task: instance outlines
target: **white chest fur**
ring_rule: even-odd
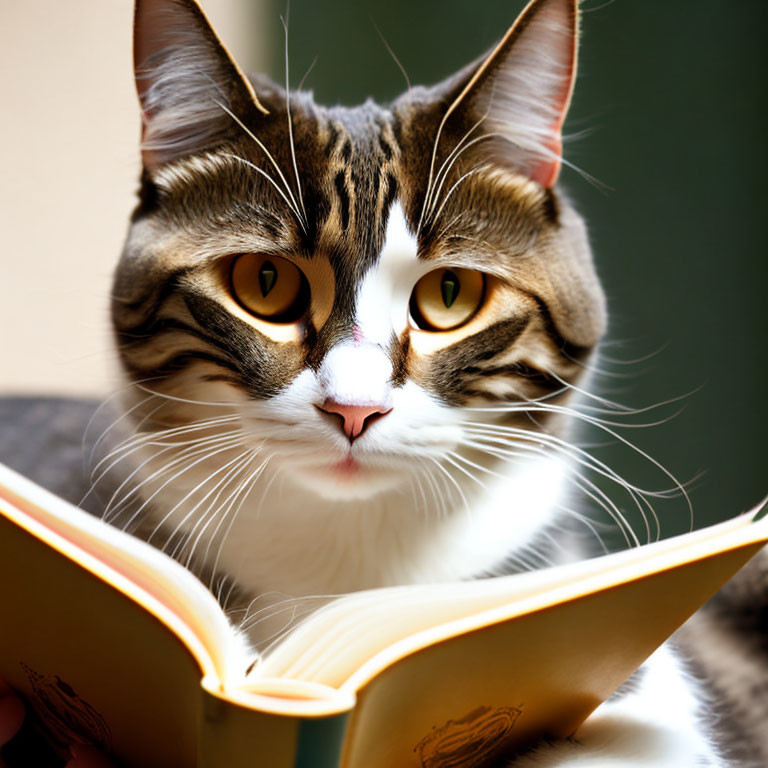
[[[386,585],[445,581],[470,577],[493,568],[511,553],[524,547],[544,525],[553,520],[564,478],[562,466],[544,458],[512,469],[497,464],[498,475],[484,476],[484,487],[454,472],[452,481],[438,471],[420,487],[406,476],[403,486],[366,500],[326,500],[285,478],[265,476],[262,487],[267,489],[263,500],[256,489],[227,536],[218,564],[251,592],[276,591],[287,595],[330,594]]]

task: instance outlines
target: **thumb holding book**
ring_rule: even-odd
[[[22,701],[4,681],[0,678],[0,748],[13,738],[21,727],[25,716],[24,706]]]
[[[18,737],[22,730],[26,717],[26,709],[22,700],[5,681],[0,678],[0,768],[13,768],[12,764],[6,763],[2,753],[3,747]],[[81,744],[74,744],[69,747],[71,758],[64,764],[62,768],[114,768],[114,764],[99,750],[89,745]],[[28,765],[27,758],[21,748],[13,751],[21,765]]]

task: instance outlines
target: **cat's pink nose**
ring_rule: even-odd
[[[323,412],[340,416],[342,420],[342,429],[349,439],[351,443],[363,433],[372,422],[392,411],[391,407],[376,404],[370,405],[360,405],[342,404],[328,398],[322,404],[317,406]]]

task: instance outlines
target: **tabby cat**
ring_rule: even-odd
[[[569,486],[611,506],[573,467],[588,461],[569,439],[575,404],[606,322],[604,297],[594,270],[584,223],[555,184],[561,167],[561,132],[575,78],[578,16],[576,0],[533,0],[493,51],[433,88],[413,87],[389,105],[325,108],[262,77],[246,77],[231,58],[193,0],[137,0],[134,60],[143,122],[141,196],[115,277],[112,311],[120,359],[128,382],[121,396],[131,434],[102,457],[94,468],[97,483],[116,476],[104,517],[158,544],[211,582],[229,606],[231,598],[323,596],[376,586],[470,578],[531,566],[537,556],[556,558]],[[657,766],[725,765],[699,720],[702,696],[669,649],[662,649],[568,742],[543,744],[512,761],[515,766],[643,764]],[[253,643],[265,642],[262,621],[251,626]]]

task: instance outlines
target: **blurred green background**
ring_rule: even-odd
[[[566,167],[560,181],[589,222],[596,261],[609,299],[610,327],[599,368],[615,375],[595,375],[592,391],[639,408],[693,392],[681,402],[636,418],[652,422],[685,409],[661,425],[621,433],[685,481],[698,477],[690,487],[697,526],[727,517],[754,504],[768,492],[766,435],[768,426],[765,301],[766,279],[765,95],[768,5],[758,0],[676,0],[663,3],[593,0],[583,3],[579,78],[567,127],[566,158],[601,182],[596,186]],[[356,2],[349,0],[292,0],[290,15],[291,84],[296,87],[316,56],[318,61],[304,83],[320,103],[357,104],[369,96],[386,102],[405,89],[405,81],[377,33],[377,26],[414,83],[435,83],[486,50],[500,38],[524,4],[518,1]],[[670,481],[642,457],[614,443],[590,449],[632,482],[650,488],[670,488]],[[655,501],[665,535],[686,528],[686,505],[679,499]],[[285,4],[272,0],[273,78],[284,78],[281,16]],[[632,515],[629,501],[614,491],[611,495]],[[584,435],[592,445],[606,437]],[[632,521],[642,530],[637,513]]]

